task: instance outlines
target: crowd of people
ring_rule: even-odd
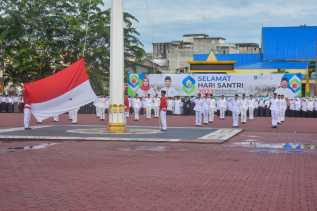
[[[258,116],[267,117],[271,116],[273,121],[271,126],[275,127],[285,120],[285,116],[294,117],[317,117],[317,97],[308,97],[288,99],[282,95],[262,96],[246,96],[244,95],[232,97],[224,97],[226,96],[215,97],[211,95],[202,95],[198,94],[198,96],[186,97],[166,97],[166,111],[167,115],[195,115],[195,125],[200,126],[203,124],[208,124],[213,122],[218,115],[219,119],[223,119],[227,116],[232,116],[233,126],[237,127],[239,122],[245,124],[248,119],[251,120]],[[125,110],[127,118],[131,118],[136,121],[140,120],[140,115],[144,115],[147,119],[160,117],[160,111],[161,97],[149,95],[145,97],[126,97],[125,102]],[[23,111],[23,97],[16,95],[8,96],[0,95],[0,112],[10,113]],[[109,105],[109,97],[99,97],[94,104],[97,117],[102,120],[106,119],[105,113],[107,112]],[[78,110],[69,112],[69,118],[73,123],[77,123],[77,117]],[[53,121],[59,121],[59,117],[57,116],[53,117]]]
[[[215,120],[215,116],[219,116],[219,119],[224,119],[228,116],[232,116],[233,122],[233,127],[239,127],[239,117],[242,124],[246,124],[247,120],[252,120],[257,116],[272,116],[272,127],[276,127],[284,122],[286,116],[297,117],[317,117],[317,98],[300,98],[288,99],[283,96],[285,95],[278,95],[274,93],[272,96],[258,97],[242,95],[241,96],[229,97],[222,96],[218,97],[214,97],[211,95],[200,95],[192,97],[167,97],[167,114],[172,115],[195,115],[195,125],[198,126],[211,123]],[[160,97],[148,95],[147,97],[137,97],[127,98],[125,103],[126,109],[126,117],[138,121],[143,113],[147,119],[154,118],[159,118],[160,106]],[[107,109],[109,98],[99,98],[98,103],[100,107],[96,109],[98,118],[100,116],[100,112]],[[103,115],[100,119],[104,119]]]
[[[286,101],[286,116],[295,117],[317,117],[317,97],[311,97],[287,99],[281,95],[279,97]],[[158,117],[159,100],[159,96],[153,97],[149,96],[147,97],[129,97],[128,100],[129,114],[135,114],[137,119],[139,114],[146,114],[146,109],[148,112],[148,117],[150,117],[149,112],[151,109],[152,117]],[[195,114],[195,100],[197,96],[193,97],[167,97],[167,114],[172,115],[191,115]],[[248,107],[247,112],[254,116],[258,116],[267,117],[271,115],[270,107],[272,96],[240,96],[248,101],[243,100],[244,107]],[[220,116],[220,112],[222,118],[225,116],[231,115],[230,103],[235,97],[226,97],[222,96],[218,97],[208,96],[203,96],[202,98],[212,102],[211,109]],[[99,97],[97,102],[95,104],[96,108],[96,112],[108,109],[109,103],[109,97]]]

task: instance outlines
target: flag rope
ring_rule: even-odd
[[[85,55],[87,40],[88,30],[88,26],[90,19],[90,14],[89,16],[91,5],[91,0],[89,0],[89,3],[87,15],[87,22],[85,28],[85,34],[84,41],[84,45],[82,53],[82,57],[86,56]]]

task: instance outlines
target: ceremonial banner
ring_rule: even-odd
[[[80,107],[96,100],[97,98],[91,86],[85,67],[85,63],[84,59],[81,59],[76,62],[67,68],[58,72],[55,74],[46,78],[36,81],[24,84],[24,96],[25,102],[31,105],[31,110],[36,119],[40,121],[41,120],[80,108]]]
[[[274,91],[278,94],[282,94],[289,98],[293,98],[297,96],[301,96],[302,86],[301,80],[303,79],[303,74],[285,74],[158,74],[140,75],[139,78],[144,78],[138,82],[134,82],[135,84],[140,83],[140,87],[134,89],[134,92],[142,94],[142,84],[145,80],[147,89],[147,94],[149,93],[152,95],[160,94],[161,90],[165,90],[170,97],[177,96],[194,96],[198,93],[206,94],[211,93],[215,96],[219,96],[223,95],[228,96],[233,96],[236,94],[242,95],[241,94],[261,96],[271,95]]]

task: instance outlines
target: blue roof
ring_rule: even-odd
[[[208,54],[194,54],[193,56],[193,60],[196,61],[206,61],[208,58]]]
[[[217,54],[216,57],[219,61],[226,61],[231,60],[236,62],[235,64],[235,68],[240,68],[238,67],[243,66],[256,63],[259,62],[261,62],[262,55],[260,54]]]
[[[295,27],[262,27],[262,51],[264,60],[307,60],[314,60],[317,55],[317,26],[299,26]]]
[[[308,62],[285,61],[263,61],[262,58],[262,54],[217,54],[216,57],[219,61],[226,61],[231,60],[236,62],[235,64],[235,68],[238,69],[306,69],[308,66]],[[194,54],[193,56],[193,60],[196,61],[206,61],[208,58],[208,54]]]
[[[282,61],[277,61],[267,62],[263,61],[265,62],[260,62],[252,64],[235,67],[238,69],[304,69],[308,68],[308,62],[300,62]]]

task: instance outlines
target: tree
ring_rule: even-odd
[[[34,80],[50,75],[75,61],[84,55],[93,87],[97,94],[106,94],[109,79],[110,49],[110,10],[102,8],[103,0],[0,0],[0,43],[1,63],[5,71],[5,82],[11,81],[16,84]],[[139,34],[134,25],[138,20],[129,13],[124,13],[124,20],[126,24],[125,32],[125,54],[126,62],[142,60],[145,54],[142,44],[139,39]]]

